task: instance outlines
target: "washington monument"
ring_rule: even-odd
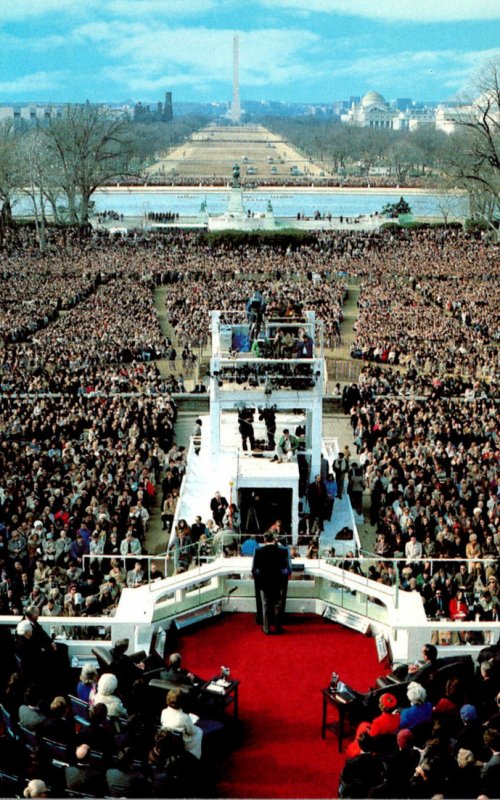
[[[239,39],[238,34],[235,34],[233,40],[233,96],[231,108],[231,114],[230,116],[233,123],[239,124],[241,120],[241,113],[239,89]]]

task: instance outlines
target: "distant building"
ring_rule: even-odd
[[[361,102],[353,102],[349,111],[341,116],[341,120],[346,123],[360,127],[385,128],[392,128],[392,120],[394,113],[382,95],[374,91],[370,91],[362,97]]]
[[[395,109],[399,111],[404,111],[412,107],[413,103],[411,98],[397,98],[391,102],[391,106]]]
[[[134,106],[134,110],[133,117],[135,122],[148,123],[164,122],[165,124],[173,120],[172,92],[165,92],[165,102],[158,101],[156,105],[139,102]]]
[[[59,119],[63,118],[67,109],[70,108],[80,107],[84,104],[78,103],[29,103],[25,104],[17,103],[10,105],[6,104],[0,105],[0,122],[10,120],[14,123],[15,127],[24,127],[32,125],[42,125],[52,119]],[[119,119],[130,115],[131,109],[128,105],[89,104],[102,110],[115,119]]]
[[[375,91],[370,91],[357,103],[352,103],[347,113],[341,114],[341,122],[360,127],[365,127],[396,130],[401,131],[415,131],[423,126],[430,125],[437,127],[436,112],[435,106],[412,102],[411,98],[398,98],[390,105],[381,94]]]
[[[426,125],[430,125],[435,126],[436,116],[435,108],[409,108],[404,111],[400,111],[393,116],[392,125],[393,130],[406,130],[413,132]]]
[[[66,104],[45,104],[29,103],[24,105],[20,104],[6,105],[0,106],[0,121],[10,120],[17,126],[38,124],[53,118],[62,118]]]

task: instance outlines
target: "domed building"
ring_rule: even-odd
[[[360,103],[353,103],[350,110],[341,118],[343,122],[361,127],[388,128],[392,128],[392,123],[394,112],[381,94],[373,90],[366,93],[362,98]]]

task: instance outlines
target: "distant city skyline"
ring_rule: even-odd
[[[15,0],[0,7],[0,102],[120,102],[129,99],[152,102],[162,97],[166,89],[173,92],[174,102],[231,102],[233,86],[233,35],[239,34],[240,101],[278,101],[319,104],[361,95],[374,88],[388,100],[410,96],[416,101],[443,101],[455,99],[487,59],[500,56],[500,4],[495,0],[338,0],[261,0],[244,4],[237,0],[83,0]]]

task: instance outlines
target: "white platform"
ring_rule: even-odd
[[[291,489],[294,495],[294,507],[297,511],[295,518],[295,532],[298,526],[298,493],[299,472],[297,461],[279,463],[271,461],[275,453],[268,451],[255,457],[242,449],[241,438],[238,429],[237,412],[222,414],[220,422],[221,449],[216,457],[210,453],[210,415],[202,417],[202,436],[200,452],[197,456],[192,450],[178,508],[177,518],[185,518],[190,525],[199,514],[205,522],[211,516],[210,501],[217,490],[230,502],[238,503],[238,489],[252,488],[271,489]],[[324,530],[320,538],[321,550],[335,548],[336,555],[343,555],[357,546],[357,536],[355,520],[347,493],[345,491],[343,497],[335,501],[332,520],[324,522]],[[276,442],[284,428],[289,428],[292,432],[305,421],[303,415],[277,412]],[[266,439],[265,422],[260,422],[256,412],[254,426],[255,438]],[[353,531],[353,540],[335,540],[335,534],[346,526]],[[302,497],[303,511],[307,511],[306,500]]]
[[[242,449],[241,438],[238,428],[238,416],[236,412],[222,414],[220,422],[221,448],[215,456],[210,450],[210,416],[202,417],[202,435],[200,451],[198,456],[191,450],[188,462],[188,467],[182,489],[176,517],[186,519],[189,524],[194,521],[195,516],[201,515],[204,522],[211,517],[210,501],[218,490],[230,502],[238,503],[238,490],[246,488],[277,489],[291,489],[294,498],[292,512],[292,524],[297,530],[298,522],[298,492],[299,472],[296,460],[289,462],[278,463],[271,460],[275,454],[271,451],[266,451],[255,457]],[[292,431],[305,420],[302,415],[277,414],[277,441],[283,429],[287,427]],[[266,439],[265,424],[258,421],[256,412],[254,429],[256,438]]]

